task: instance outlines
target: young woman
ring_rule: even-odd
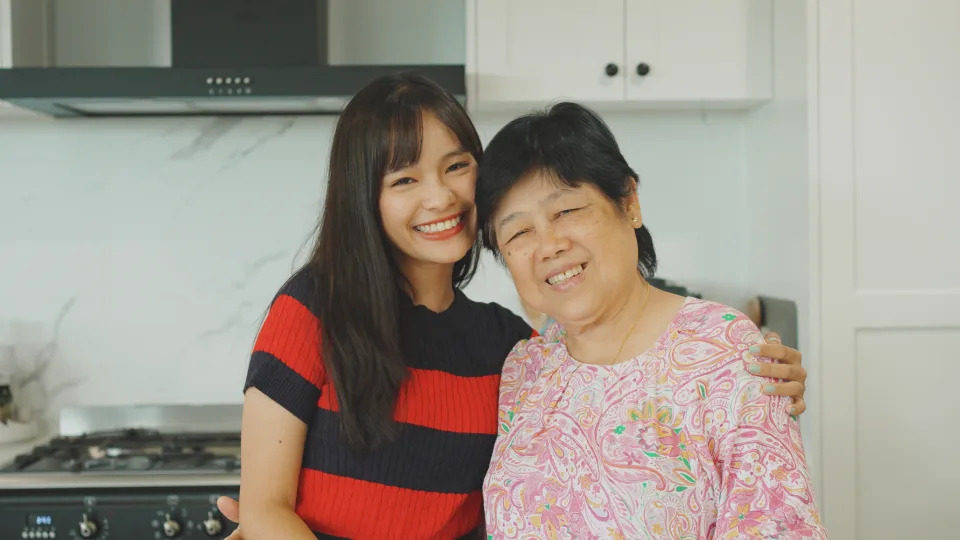
[[[471,122],[456,99],[431,82],[412,74],[379,78],[357,93],[339,117],[332,145],[326,201],[315,249],[308,264],[285,283],[274,299],[256,341],[245,386],[242,448],[241,509],[230,498],[217,501],[226,517],[236,521],[238,511],[244,538],[455,538],[483,531],[481,487],[497,433],[497,399],[502,363],[516,342],[534,334],[524,321],[500,305],[472,302],[459,290],[474,274],[478,253],[474,193],[482,145]],[[785,359],[789,365],[768,367],[797,372],[772,374],[795,381],[774,391],[802,397],[804,376],[797,352],[775,344],[764,353]]]

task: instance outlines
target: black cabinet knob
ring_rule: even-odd
[[[605,72],[607,76],[612,77],[618,75],[619,69],[617,65],[613,63],[608,63],[605,68]]]
[[[647,76],[650,72],[650,66],[645,63],[639,63],[636,68],[636,72],[638,76]]]

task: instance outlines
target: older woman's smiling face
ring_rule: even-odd
[[[570,328],[582,328],[615,316],[637,278],[638,249],[635,230],[641,224],[639,204],[635,192],[624,204],[622,209],[593,184],[586,182],[575,188],[567,187],[545,172],[534,172],[521,179],[503,196],[492,219],[497,244],[523,301],[535,309],[546,313]]]

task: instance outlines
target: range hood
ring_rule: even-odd
[[[0,100],[52,116],[84,116],[320,114],[338,113],[349,97],[370,80],[387,73],[414,71],[432,79],[462,99],[465,95],[465,9],[463,0],[164,0],[10,0],[12,68],[0,69]]]

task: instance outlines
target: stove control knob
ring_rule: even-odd
[[[211,537],[219,535],[223,529],[223,525],[220,519],[213,516],[212,512],[208,512],[208,518],[202,522],[203,527],[206,534]]]
[[[163,533],[166,538],[174,538],[179,536],[181,531],[181,526],[179,522],[174,519],[168,514],[166,514],[166,519],[162,525]]]
[[[95,538],[98,533],[98,527],[95,521],[89,518],[87,514],[83,514],[82,518],[79,524],[79,533],[82,538]]]

